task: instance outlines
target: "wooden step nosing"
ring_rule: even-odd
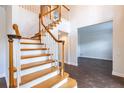
[[[40,64],[35,64],[30,66],[24,67],[22,66],[26,65],[30,64],[30,63],[22,65],[21,66],[21,70],[25,70],[28,69],[39,66],[47,64],[54,63],[56,61],[52,60],[47,61],[45,62],[46,61],[42,62],[43,61],[39,62],[36,62]]]
[[[42,43],[35,43],[31,42],[33,43],[27,42],[20,42],[20,44],[27,44],[38,45],[45,45]]]
[[[73,87],[77,86],[77,81],[74,79],[69,77],[67,82],[59,87],[60,88],[75,88]]]
[[[37,88],[37,87],[40,88],[50,88],[55,85],[67,78],[69,77],[69,74],[67,73],[63,73],[66,75],[63,77],[60,76],[60,74],[53,77],[47,80],[36,85],[31,88]],[[46,87],[42,87],[41,85],[45,84],[46,82],[46,84],[50,81],[51,81],[51,85]],[[60,77],[62,78],[58,78],[60,79],[58,80],[54,83],[52,85],[52,81],[51,80],[55,78],[55,79],[59,77]],[[40,87],[38,87],[38,86],[39,86]]]
[[[41,40],[39,39],[31,38],[23,37],[22,36],[21,41],[22,39],[27,40]]]
[[[40,75],[37,76],[37,77],[31,79],[26,81],[23,81],[19,84],[22,85],[27,83],[33,80],[37,79],[44,76],[56,71],[59,69],[55,68],[54,66],[53,68],[48,68],[40,71],[42,71],[34,72],[34,73],[31,73],[27,75],[22,76],[22,78],[21,78],[23,80],[24,77],[26,78],[26,77],[28,77],[28,75],[32,76],[33,74],[39,73]],[[46,73],[43,73],[43,72],[47,71]],[[50,72],[49,70],[51,70]],[[41,74],[42,72],[43,74]],[[53,70],[52,69],[53,69]],[[48,71],[47,70],[48,70]],[[32,75],[31,75],[32,74]]]
[[[67,75],[61,79],[60,80],[59,82],[53,83],[55,84],[50,87],[52,87],[56,85],[60,82],[61,82],[65,79],[69,77],[69,74],[66,73]]]
[[[21,59],[26,59],[39,57],[49,56],[53,54],[41,54],[39,55],[31,55],[21,56]]]
[[[29,69],[35,67],[36,67],[47,64],[54,63],[56,61],[52,60],[46,60],[46,62],[44,61],[40,61],[39,64],[36,64],[35,66],[35,64],[31,66],[23,67],[25,65],[32,64],[30,63],[29,63],[21,65],[21,70],[24,70]],[[18,71],[17,70],[15,66],[14,68],[14,72]],[[35,62],[37,63],[39,62]]]
[[[28,51],[41,50],[48,50],[48,48],[24,48],[20,50],[23,51]]]

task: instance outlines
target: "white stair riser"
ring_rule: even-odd
[[[40,43],[40,40],[35,40],[25,39],[21,39],[20,42],[25,42],[36,43]]]
[[[20,74],[21,76],[25,75],[39,71],[49,68],[55,65],[53,64],[55,63],[50,63],[48,64],[47,64],[35,67],[24,70],[21,70]],[[16,73],[18,72],[13,73],[15,74],[15,78],[16,77]]]
[[[46,50],[34,50],[30,51],[23,51],[21,52],[21,56],[27,55],[31,55],[34,54],[32,55],[39,54],[48,53],[48,51]]]
[[[45,46],[43,45],[39,45],[27,44],[21,44],[21,49],[24,48],[43,48]]]
[[[20,71],[20,75],[23,76],[23,75],[32,73],[37,71],[42,70],[49,68],[53,66],[58,66],[58,62],[52,62],[54,63],[43,64],[45,65],[38,66],[31,68],[23,70]],[[14,72],[14,78],[18,77],[17,76],[17,72]],[[16,66],[15,65],[15,67],[16,67]],[[29,71],[31,72],[28,72]]]
[[[48,59],[48,57],[46,56],[42,57],[37,57],[33,58],[23,59],[21,60],[21,64],[25,64],[35,62],[44,61]]]
[[[58,88],[59,87],[68,81],[68,78],[65,78],[65,79],[61,81],[57,84],[56,83],[53,87],[52,85],[52,88]]]
[[[59,74],[59,70],[54,72],[53,72],[44,76],[34,80],[19,87],[23,88],[27,88],[32,87],[46,80],[55,76]]]

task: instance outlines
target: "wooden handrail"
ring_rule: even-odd
[[[44,24],[42,24],[45,29],[50,35],[57,43],[64,43],[64,41],[56,39],[55,37]]]
[[[57,6],[57,7],[51,10],[50,8],[50,11],[47,12],[41,15],[43,16],[47,15],[52,12],[59,8],[59,6]],[[63,5],[62,5],[67,11],[71,11],[70,10],[67,6]],[[51,8],[51,6],[48,7]]]
[[[41,19],[41,22],[43,26],[45,29],[56,42],[60,43],[64,43],[64,41],[56,39],[54,36],[44,24],[43,20],[43,16],[45,15],[41,15],[41,13],[39,18]],[[59,22],[61,19],[61,6],[58,6],[52,10],[51,11],[51,12],[49,11],[48,13],[50,13],[53,11],[59,8],[59,14],[60,18]]]
[[[47,15],[52,12],[58,9],[59,7],[58,5],[57,7],[41,15],[43,16]]]
[[[63,44],[62,45],[62,55],[61,68],[61,76],[65,75],[64,74],[64,47],[65,41],[59,40],[50,32],[49,28],[46,28],[48,27],[44,25],[43,19],[44,15],[41,15],[40,20],[41,18],[41,23],[45,29],[48,34],[52,37],[55,42]],[[57,10],[59,7],[59,22],[61,19],[61,6],[59,6],[58,5]],[[54,9],[48,12],[47,13],[47,14],[53,12],[55,9],[56,11],[55,7]],[[43,11],[42,9],[41,11]],[[45,15],[46,15],[46,14],[45,13]]]
[[[63,5],[62,5],[67,11],[71,11],[70,10],[67,6]]]
[[[25,38],[28,39],[32,39],[27,37],[22,37],[20,34],[18,27],[18,25],[17,24],[13,24],[13,30],[15,31],[16,35],[10,34],[9,33],[8,38],[23,39]],[[40,27],[40,19],[39,21],[39,25]],[[39,31],[39,33],[41,29],[39,27]],[[42,15],[39,15],[39,19],[40,17]]]
[[[21,39],[23,37],[16,35],[8,34],[8,38],[11,39]]]
[[[50,30],[46,28],[44,24],[41,25],[43,25],[45,29],[54,40],[55,42],[63,44],[62,45],[62,55],[61,68],[61,76],[64,76],[64,47],[65,41],[56,39],[54,35],[49,31]]]

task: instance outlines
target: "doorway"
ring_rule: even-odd
[[[69,54],[68,45],[69,47],[68,42],[68,33],[63,31],[59,31],[58,39],[60,40],[64,40],[65,41],[64,50],[65,48],[64,53],[65,57],[64,55],[65,59],[65,63],[69,64],[68,63],[68,56]],[[61,55],[62,49],[61,51],[61,46],[59,46],[58,50],[59,48],[58,54],[59,52],[59,59],[61,59]]]
[[[96,59],[111,60],[112,60],[112,27],[113,29],[112,25],[112,21],[108,21],[108,22],[101,23],[85,27],[79,28],[78,31],[78,57],[94,58]]]
[[[105,22],[89,26],[85,27],[82,27],[78,29],[78,67],[77,67],[80,73],[78,73],[78,77],[75,77],[78,79],[80,87],[114,87],[118,86],[118,83],[115,81],[119,81],[118,80],[112,77],[112,52],[113,48],[112,45],[113,25],[112,27],[113,22],[111,21],[107,21],[109,22]],[[124,85],[122,84],[120,87],[121,87]],[[82,78],[79,78],[80,77]]]

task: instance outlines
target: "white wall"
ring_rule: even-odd
[[[70,49],[71,51],[69,60],[70,64],[77,65],[78,65],[77,61],[78,53],[78,41],[77,36],[78,38],[77,30],[78,28],[86,26],[95,24],[108,21],[108,20],[112,20],[113,18],[113,6],[70,6],[71,10],[70,8],[71,12],[70,10],[70,24],[71,28],[70,33]]]
[[[62,20],[60,24],[58,26],[58,30],[65,32],[70,33],[70,21],[69,21],[64,18],[62,18]]]
[[[113,20],[113,75],[121,76],[124,77],[124,25],[123,27],[124,21],[124,6],[72,6],[71,9],[70,17],[71,29],[70,34],[71,50],[70,63],[74,65],[77,65],[78,48],[77,45],[78,45],[77,34],[77,29],[81,27],[82,27],[99,23],[108,21],[109,20]]]
[[[116,6],[115,11],[114,21],[113,26],[113,33],[114,31],[113,36],[113,74],[119,76],[124,77],[124,6]]]
[[[7,45],[7,38],[6,25],[6,12],[5,7],[1,7],[0,5],[0,77],[2,77],[6,76],[6,69],[7,71],[6,66],[7,61],[6,58],[7,60],[6,56],[7,54],[6,53],[7,49],[6,51]]]
[[[61,11],[62,11],[62,15],[61,15],[63,19],[64,17],[64,19],[69,21],[70,16],[69,18],[69,16],[70,12],[62,6]],[[70,8],[67,4],[66,6],[69,8]]]
[[[28,37],[32,36],[38,32],[39,32],[39,26],[38,28],[39,24],[39,14],[37,13],[32,12],[18,6],[12,6],[12,24],[18,24],[21,35],[27,37],[28,35]],[[14,32],[15,31],[11,32],[14,33]]]
[[[106,22],[90,26],[84,27],[78,29],[78,41],[79,57],[97,58],[98,59],[112,60],[112,27],[113,29],[112,25],[112,21],[108,21],[110,22]]]

